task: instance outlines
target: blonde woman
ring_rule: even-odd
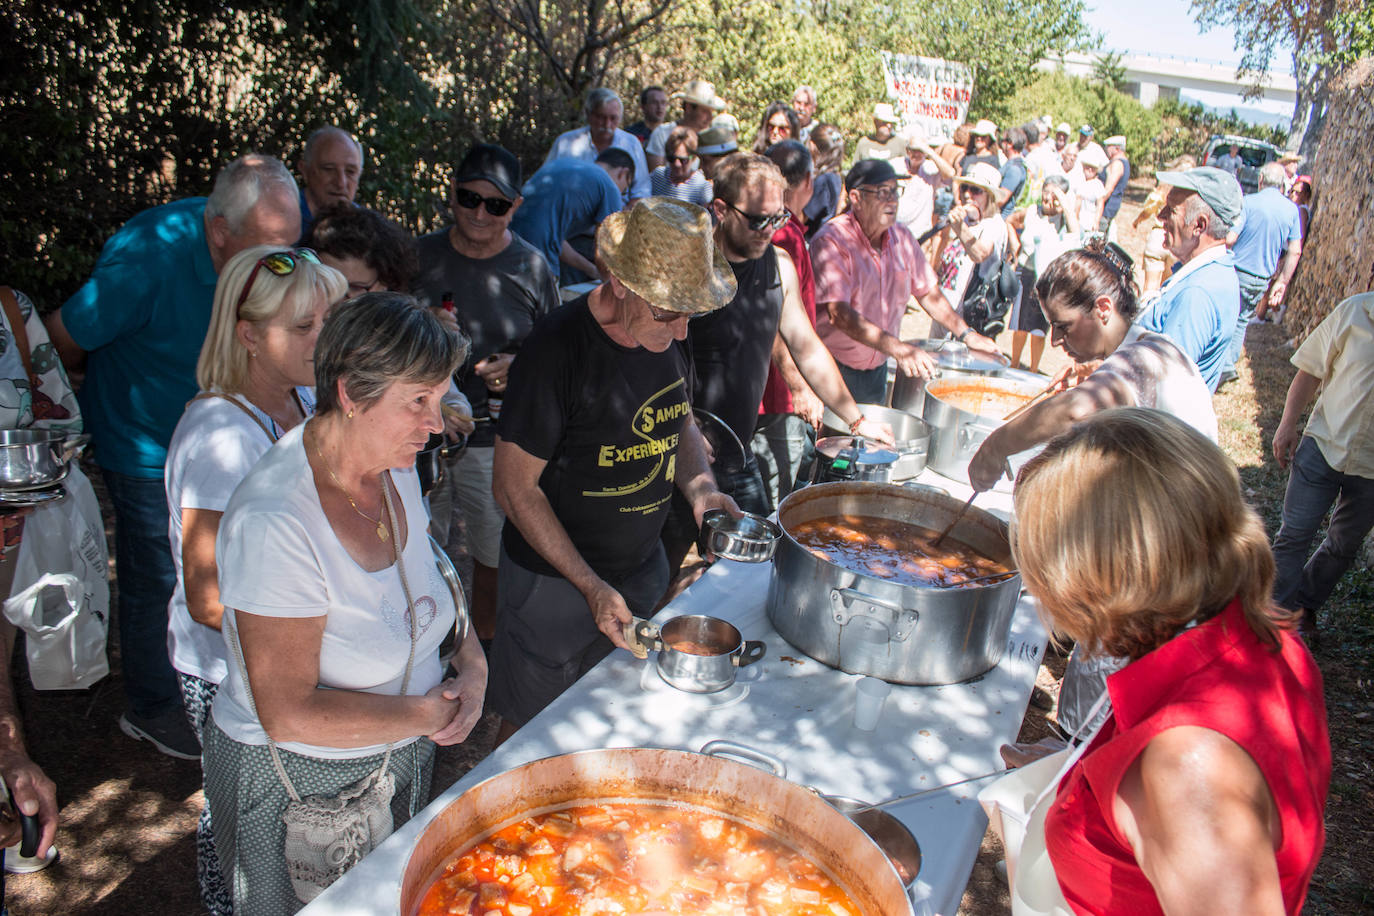
[[[1038,889],[1050,869],[1063,899],[1057,904],[1080,914],[1205,913],[1214,914],[1299,913],[1324,843],[1323,809],[1332,768],[1320,673],[1270,597],[1275,568],[1262,522],[1244,501],[1236,468],[1215,444],[1177,418],[1159,411],[1124,407],[1100,413],[1052,442],[1022,470],[1015,492],[1012,553],[1047,627],[1091,654],[1125,657],[1129,664],[1106,679],[1112,712],[1078,758],[1070,757],[1041,806],[1045,855],[1021,858],[1016,886]]]
[[[312,250],[258,246],[242,251],[227,262],[218,280],[209,330],[196,368],[200,394],[188,405],[171,438],[165,474],[176,582],[168,612],[168,651],[181,689],[184,706],[198,741],[218,686],[226,674],[226,655],[220,631],[221,612],[215,553],[220,520],[236,486],[281,435],[313,415],[313,348],[328,307],[345,296],[348,283],[340,272],[319,263]],[[231,901],[215,855],[208,805],[203,810],[197,830],[197,870],[203,904],[214,915],[231,913]]]

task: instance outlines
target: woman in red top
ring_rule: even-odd
[[[1084,755],[1062,779],[1045,822],[1045,843],[1063,896],[1077,914],[1297,914],[1324,844],[1323,808],[1332,769],[1321,680],[1314,661],[1269,600],[1275,569],[1262,523],[1244,502],[1236,469],[1213,443],[1175,418],[1159,411],[1129,408],[1102,412],[1054,441],[1022,471],[1016,487],[1013,548],[1027,587],[1037,599],[1048,627],[1088,651],[1133,659],[1106,682],[1113,712]]]

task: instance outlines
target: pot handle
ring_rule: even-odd
[[[732,657],[735,666],[742,668],[762,659],[766,653],[766,644],[762,641],[750,640],[744,642],[742,652]]]
[[[779,759],[749,746],[725,739],[715,739],[704,745],[700,750],[701,754],[714,757],[734,758],[768,770],[780,778],[786,778],[786,765]]]
[[[850,588],[836,588],[831,590],[832,618],[843,628],[855,617],[866,617],[887,628],[890,639],[901,642],[908,638],[919,620],[919,612],[913,608],[906,608],[887,600]]]
[[[635,617],[630,622],[623,625],[623,633],[633,655],[640,660],[647,659],[649,651],[662,649],[663,645],[660,635],[660,627],[644,619]]]
[[[59,463],[65,463],[77,456],[92,439],[91,435],[86,433],[68,436],[61,440],[60,444],[55,443],[54,456]]]

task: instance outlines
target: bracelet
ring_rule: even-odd
[[[970,334],[973,333],[973,328],[969,325],[966,329],[955,337],[956,342],[963,343]]]
[[[849,432],[852,434],[857,434],[858,429],[866,420],[865,416],[861,413],[853,422],[849,424]]]

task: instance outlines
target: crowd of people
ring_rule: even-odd
[[[809,85],[741,124],[709,81],[693,79],[677,90],[643,88],[640,120],[623,130],[624,102],[606,87],[587,93],[582,126],[559,135],[532,175],[502,146],[476,143],[452,166],[449,225],[417,238],[354,200],[366,172],[362,145],[344,129],[324,126],[304,140],[296,174],[275,157],[251,152],[222,167],[210,194],[138,213],[108,241],[85,285],[40,325],[29,304],[27,348],[50,347],[45,370],[65,387],[64,367],[85,370],[78,401],[33,387],[11,428],[62,417],[89,430],[114,513],[126,733],[174,757],[203,761],[206,803],[196,834],[201,900],[212,914],[291,913],[366,852],[366,842],[329,862],[295,846],[289,813],[311,796],[375,798],[397,824],[428,802],[435,746],[464,741],[485,706],[500,715],[503,741],[615,648],[627,646],[625,626],[664,601],[710,510],[770,514],[796,485],[827,410],[850,433],[889,442],[892,430],[864,412],[885,402],[890,372],[931,377],[931,353],[901,338],[907,310],[924,309],[936,334],[999,357],[998,332],[1011,330],[1011,363],[1038,369],[1048,339],[1072,357],[1063,392],[992,433],[969,466],[974,488],[991,488],[1014,453],[1052,442],[1017,485],[1017,558],[1054,629],[1079,641],[1065,693],[1111,694],[1119,716],[1065,783],[1109,787],[1132,815],[1123,822],[1109,795],[1050,819],[1066,858],[1129,871],[1133,893],[1180,894],[1142,861],[1143,849],[1172,848],[1179,831],[1156,819],[1155,793],[1189,754],[1208,753],[1213,766],[1197,778],[1210,792],[1239,767],[1227,834],[1207,833],[1229,863],[1269,843],[1280,853],[1233,890],[1296,911],[1320,851],[1320,806],[1330,765],[1320,696],[1291,689],[1318,676],[1287,627],[1290,613],[1307,631],[1374,520],[1369,347],[1374,295],[1344,302],[1303,347],[1273,452],[1294,471],[1273,558],[1220,450],[1210,395],[1233,374],[1248,324],[1280,309],[1300,251],[1311,187],[1291,159],[1262,168],[1259,192],[1244,197],[1231,172],[1186,164],[1160,174],[1142,296],[1117,226],[1132,169],[1126,139],[1044,118],[1004,130],[984,119],[947,133],[906,127],[890,102],[873,107],[873,132],[849,144]],[[1186,717],[1186,741],[1166,713],[1136,703],[1148,688],[1138,666],[1166,651],[1182,666],[1183,639],[1213,654],[1244,642],[1247,677],[1280,694],[1295,750],[1312,757],[1311,783],[1274,781],[1279,745],[1263,751],[1216,716]],[[21,808],[41,816],[45,848],[56,827],[55,789],[27,757],[5,692],[9,752],[0,765]],[[436,569],[427,533],[445,544],[456,513],[473,567],[468,638],[445,647],[459,603]],[[1195,526],[1238,545],[1162,604],[1174,544],[1207,551]],[[1180,492],[1143,483],[1167,463],[1199,491],[1189,529],[1159,510]],[[1158,514],[1158,529],[1127,537],[1128,522],[1073,512],[1054,500],[1070,489],[1078,501]],[[413,465],[434,436],[464,444],[435,488],[425,493]],[[1105,583],[1086,597],[1064,592],[1071,564]],[[1110,553],[1145,548],[1129,589]],[[1071,901],[1092,899],[1098,878],[1063,884]],[[1327,541],[1307,560],[1319,522],[1337,504]],[[1296,423],[1323,385],[1306,436]],[[1102,523],[1078,533],[1059,523],[1068,516]]]

